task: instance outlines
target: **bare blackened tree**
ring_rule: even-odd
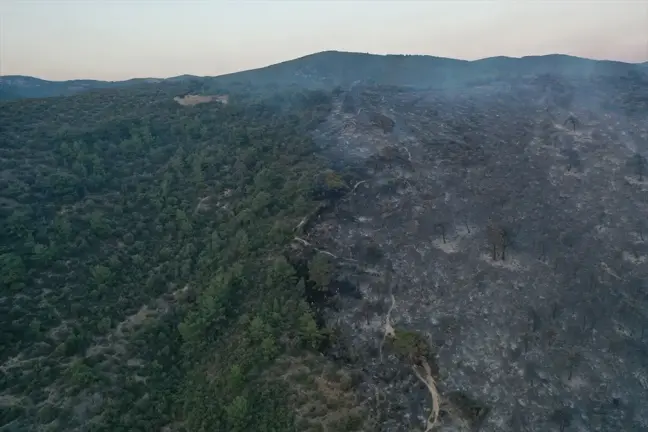
[[[567,170],[570,171],[574,168],[578,170],[581,166],[581,162],[579,154],[576,150],[572,149],[568,149],[562,152],[562,154],[567,158],[568,166]]]
[[[564,125],[566,125],[571,122],[572,126],[574,132],[578,123],[578,121],[571,113],[566,120],[565,119]]]
[[[550,418],[550,420],[558,426],[560,432],[564,432],[571,423],[572,417],[569,411],[565,408],[563,408],[554,410]]]
[[[506,258],[506,251],[509,245],[509,236],[507,231],[501,228],[500,233],[500,239],[501,255],[501,259],[504,261]]]
[[[638,153],[634,153],[636,154],[633,157],[633,163],[635,170],[635,172],[638,178],[638,181],[643,181],[643,177],[645,173],[646,163],[646,158],[642,155]]]
[[[536,364],[531,361],[529,361],[524,364],[524,377],[530,382],[531,386],[534,386],[539,378],[540,378],[538,373],[537,366]]]
[[[558,333],[558,331],[554,328],[550,328],[543,334],[545,344],[547,349],[551,349],[555,347],[555,346],[559,344]]]
[[[637,232],[642,242],[645,241],[644,234],[644,224],[643,220],[640,220],[637,224]]]
[[[532,332],[536,332],[540,329],[541,323],[541,318],[537,311],[533,307],[529,307],[528,311],[528,315],[530,324],[530,328]]]
[[[360,311],[366,323],[369,324],[370,319],[371,315],[371,304],[366,299],[362,301],[360,305]]]
[[[443,242],[445,245],[446,241],[446,232],[445,223],[436,223],[434,229],[435,227],[435,230],[441,233]]]
[[[523,348],[523,352],[526,354],[528,352],[532,339],[532,335],[527,332],[525,332],[522,336],[521,340]]]
[[[498,249],[500,252],[500,256],[502,260],[505,260],[506,255],[506,250],[509,244],[508,233],[504,229],[493,224],[490,224],[487,229],[487,234],[488,240],[492,248],[492,259],[497,260],[498,253],[497,255]]]
[[[497,260],[497,252],[498,238],[496,229],[494,225],[490,224],[487,228],[487,239],[491,247],[492,253],[492,258],[494,261]]]
[[[524,414],[523,409],[519,402],[516,402],[512,412],[511,417],[509,421],[510,430],[514,432],[519,432],[523,431],[527,429],[527,420]]]
[[[573,373],[575,369],[581,362],[583,357],[581,353],[574,347],[569,349],[567,356],[567,364],[568,380],[571,380]]]
[[[593,306],[586,306],[582,314],[582,320],[581,327],[582,331],[587,331],[591,330],[595,327],[597,320],[597,316]]]
[[[539,245],[540,253],[540,260],[541,262],[545,262],[546,256],[546,249],[545,242],[543,241],[541,241]]]

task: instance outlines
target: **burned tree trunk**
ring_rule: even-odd
[[[572,416],[570,412],[565,407],[560,409],[556,409],[552,414],[550,418],[551,421],[556,424],[561,432],[565,432],[566,428],[570,426],[572,421]]]
[[[645,157],[638,153],[634,153],[636,154],[633,156],[635,168],[635,171],[638,178],[638,181],[642,182],[645,171],[646,159]]]
[[[582,355],[574,347],[567,353],[567,369],[568,375],[567,379],[570,380],[572,379],[574,370],[580,363],[582,359]]]
[[[502,229],[501,230],[500,235],[501,253],[501,257],[502,261],[505,261],[506,257],[506,252],[508,245],[508,236],[506,231]]]
[[[492,256],[493,260],[497,260],[497,252],[499,249],[501,259],[505,261],[506,255],[506,250],[509,244],[507,232],[504,229],[493,224],[490,224],[487,229],[487,234],[488,240],[491,245],[492,249]]]
[[[446,242],[446,235],[445,224],[443,223],[437,223],[435,226],[435,230],[436,230],[441,233],[442,238],[444,245]]]
[[[568,123],[572,123],[571,124],[574,132],[576,130],[576,126],[578,122],[574,116],[572,115],[571,115],[565,120],[564,125],[567,125]]]

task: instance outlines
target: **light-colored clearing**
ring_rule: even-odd
[[[563,172],[565,176],[569,176],[577,178],[582,179],[584,175],[584,172],[580,172],[573,170],[567,170]]]
[[[226,105],[229,101],[229,95],[187,95],[183,97],[174,97],[174,101],[178,103],[183,106],[193,106],[199,104],[213,102],[219,102]]]
[[[200,199],[195,209],[195,211],[209,210],[210,207],[209,202],[212,198],[211,196],[207,196]]]
[[[640,371],[638,370],[633,373],[634,378],[637,380],[644,389],[648,390],[648,375],[644,371]]]
[[[634,264],[642,264],[648,261],[648,256],[644,255],[636,256],[626,251],[624,251],[622,255],[624,260],[630,262]]]
[[[27,359],[23,358],[23,354],[19,352],[19,354],[6,360],[0,367],[0,371],[7,374],[10,369],[16,368],[34,361],[34,359]]]
[[[504,268],[513,271],[522,271],[526,270],[525,266],[524,266],[517,260],[511,256],[507,256],[506,260],[493,260],[491,254],[484,253],[480,255],[481,260],[495,267]]]
[[[125,332],[127,332],[136,327],[141,325],[148,318],[157,314],[160,311],[150,309],[147,305],[143,305],[138,312],[128,317],[117,325],[115,331],[115,335],[119,337],[123,337]]]
[[[136,358],[131,358],[127,360],[126,365],[129,367],[141,367],[144,365],[144,361],[140,359]]]
[[[571,381],[570,379],[567,383],[568,387],[572,389],[578,390],[587,388],[591,385],[587,381],[580,377],[576,376],[572,376]]]
[[[599,224],[594,227],[594,231],[595,230],[597,234],[605,234],[609,231],[608,227]]]
[[[625,280],[621,277],[609,267],[607,263],[603,262],[600,262],[600,265],[603,270],[607,273],[613,277],[618,280]]]
[[[21,403],[23,398],[22,397],[18,397],[10,394],[2,394],[4,395],[0,395],[0,407],[4,407],[19,406]]]
[[[648,190],[648,177],[643,177],[643,181],[639,181],[637,177],[636,176],[630,177],[632,176],[624,176],[625,180],[629,183],[635,186],[639,186],[642,190]]]
[[[449,254],[456,253],[460,251],[458,241],[449,241],[447,238],[445,244],[442,239],[438,239],[432,240],[432,245],[437,249]]]

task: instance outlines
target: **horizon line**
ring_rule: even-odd
[[[452,60],[466,63],[477,62],[492,59],[508,59],[521,60],[526,58],[539,57],[561,56],[596,62],[600,62],[617,63],[631,65],[641,65],[648,64],[648,59],[643,61],[633,62],[609,59],[599,59],[563,53],[532,54],[521,56],[510,56],[504,55],[492,56],[475,59],[464,59],[452,57],[445,57],[428,54],[378,53],[330,49],[311,53],[249,69],[244,69],[217,75],[194,75],[189,73],[164,77],[146,77],[136,76],[119,80],[111,80],[96,78],[76,78],[60,80],[55,80],[44,78],[40,76],[19,74],[4,75],[0,75],[0,79],[11,77],[17,77],[30,78],[55,83],[63,83],[73,81],[93,81],[113,83],[125,82],[132,80],[165,80],[182,77],[209,78],[214,78],[231,75],[248,71],[258,70],[289,62],[294,61],[321,54],[330,53],[366,55],[386,57],[393,56],[416,57],[428,57],[436,59]]]

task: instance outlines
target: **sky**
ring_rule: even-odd
[[[216,0],[0,0],[0,75],[20,74],[55,80],[84,78],[118,80],[136,77],[166,77],[187,74],[210,76],[259,67],[326,50],[366,52],[381,54],[422,54],[465,59],[475,59],[500,55],[516,57],[557,53],[593,58],[638,62],[648,61],[648,0],[516,0],[447,1],[433,0],[406,1],[372,0],[291,0],[239,1]]]

